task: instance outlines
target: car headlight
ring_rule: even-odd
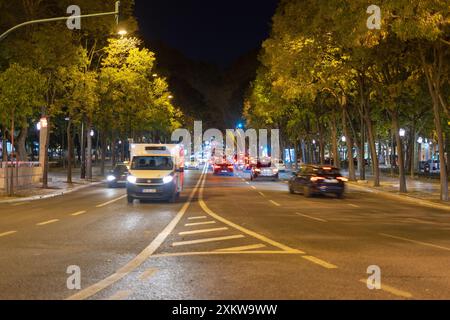
[[[166,184],[167,184],[173,181],[173,176],[169,175],[170,176],[167,176],[163,178],[163,183]]]
[[[127,177],[127,181],[130,183],[135,184],[137,180],[138,179],[134,176],[130,175]]]
[[[112,175],[108,175],[107,177],[107,181],[111,182],[117,179],[116,178],[116,177]]]

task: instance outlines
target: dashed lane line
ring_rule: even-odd
[[[204,229],[188,231],[180,232],[179,235],[188,235],[204,233],[214,232],[219,231],[224,231],[229,229],[226,227],[219,227],[221,228],[216,228]]]
[[[348,205],[355,208],[360,208],[360,206],[358,205],[353,204],[349,203]]]
[[[185,224],[186,227],[193,226],[206,225],[210,224],[214,224],[217,222],[213,221],[204,221],[206,222],[190,223]]]
[[[0,237],[2,237],[7,236],[18,232],[16,231],[6,231],[8,232],[0,233]]]
[[[257,192],[263,197],[265,197],[265,194],[262,192]]]
[[[204,175],[206,174],[206,169],[203,169],[202,174],[190,194],[187,200],[177,214],[172,220],[164,229],[144,250],[113,274],[102,280],[86,288],[67,298],[67,300],[82,300],[90,297],[110,286],[129,274],[137,268],[150,257],[151,257],[171,233],[182,218],[190,205],[200,185]]]
[[[72,213],[71,216],[77,216],[85,214],[87,211],[77,211],[79,212]]]
[[[54,219],[50,220],[42,222],[36,224],[37,226],[41,226],[50,224],[55,223],[59,221],[59,219]]]
[[[442,246],[424,242],[406,238],[401,237],[387,234],[381,233],[378,235],[391,238],[405,241],[421,245],[435,248],[443,250],[450,251],[450,248]]]
[[[234,251],[242,251],[258,249],[266,247],[266,245],[262,244],[257,244],[253,245],[241,246],[228,248],[218,249],[214,251],[217,251],[221,252]]]
[[[257,188],[255,186],[251,186],[252,189],[256,190]]]
[[[123,195],[117,198],[104,203],[100,204],[95,207],[100,208],[101,208],[108,205],[118,201],[128,196],[126,195],[127,194]]]
[[[296,216],[297,215],[307,218],[318,221],[323,222],[328,222],[328,221],[323,219],[314,217],[304,214],[296,212]]]
[[[278,207],[282,207],[280,206],[282,205],[272,200],[269,200],[269,202]]]
[[[380,289],[387,292],[400,297],[405,298],[412,298],[413,296],[412,294],[406,291],[400,290],[391,286],[386,285],[382,283],[381,282],[381,287]],[[361,279],[360,282],[367,284],[367,279]]]
[[[316,257],[312,256],[302,256],[302,258],[328,269],[335,269],[339,268],[337,266],[320,259]]]
[[[228,236],[212,238],[207,238],[195,240],[185,241],[176,242],[172,243],[172,246],[179,246],[195,244],[211,242],[224,241],[242,238],[244,238],[244,235],[235,235],[231,236]]]

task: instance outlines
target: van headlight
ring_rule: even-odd
[[[110,182],[114,181],[115,180],[116,180],[115,176],[111,175],[108,175],[107,177],[107,181]]]
[[[173,176],[169,175],[170,176],[167,176],[163,178],[163,183],[166,184],[167,184],[173,181]]]
[[[135,184],[137,180],[138,179],[134,176],[130,175],[127,177],[127,181],[132,184]]]

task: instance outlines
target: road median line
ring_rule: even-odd
[[[123,195],[117,198],[101,204],[97,205],[96,208],[101,208],[108,205],[118,201],[126,197],[127,197],[126,193],[125,195]]]

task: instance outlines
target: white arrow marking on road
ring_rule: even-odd
[[[107,202],[97,205],[96,207],[99,208],[103,207],[118,201],[128,196],[126,195],[122,195],[124,196],[121,196],[117,198]]]

